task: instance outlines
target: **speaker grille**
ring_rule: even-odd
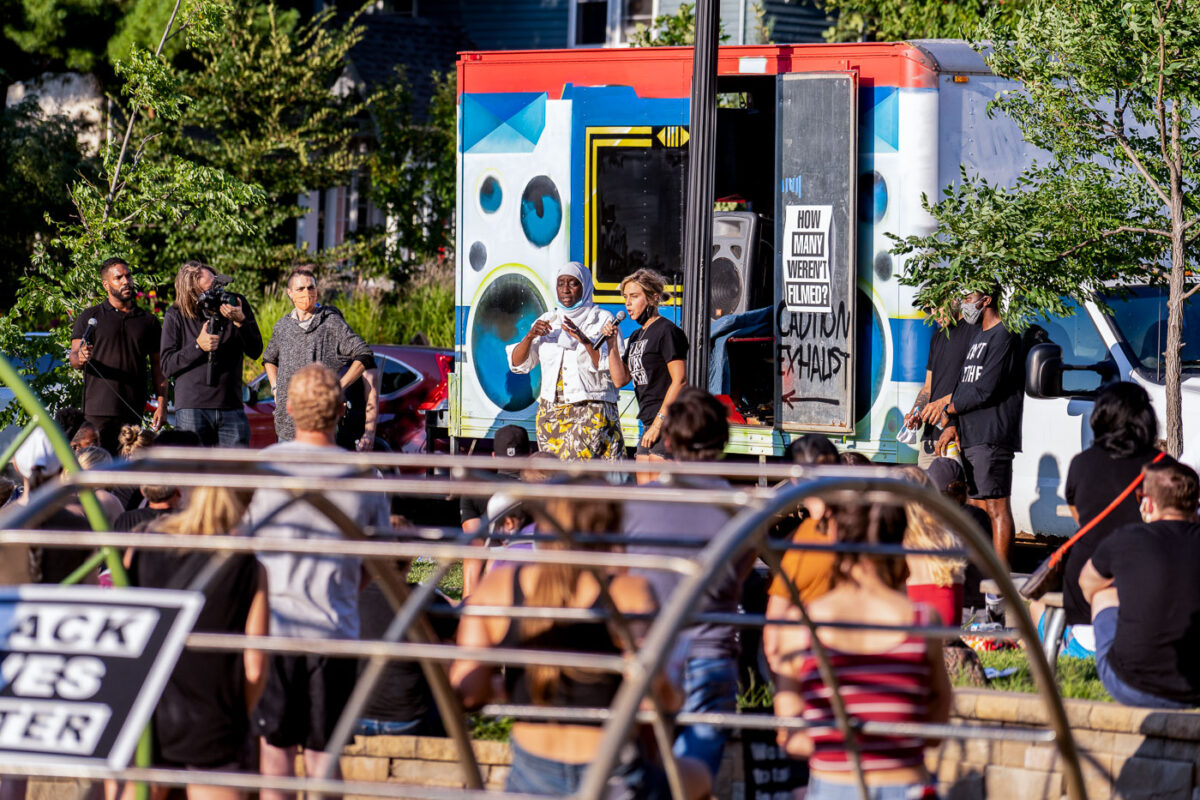
[[[710,296],[710,312],[713,319],[733,313],[738,309],[743,293],[742,278],[737,267],[734,262],[727,258],[723,257],[713,260],[711,267]]]

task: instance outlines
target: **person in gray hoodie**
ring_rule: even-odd
[[[295,439],[295,428],[287,409],[287,388],[292,376],[300,369],[311,363],[322,363],[339,375],[339,382],[346,396],[346,413],[354,419],[365,405],[361,378],[364,372],[375,367],[374,357],[370,348],[350,327],[337,309],[317,303],[317,281],[311,269],[303,267],[292,270],[287,279],[287,293],[294,306],[293,310],[275,323],[271,337],[262,358],[267,376],[275,396],[274,423],[279,442]]]

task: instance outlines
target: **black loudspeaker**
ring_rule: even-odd
[[[750,273],[755,263],[755,249],[757,242],[758,215],[750,212],[716,212],[713,221],[713,248],[710,272],[710,313],[712,319],[744,312],[750,308],[752,288]]]

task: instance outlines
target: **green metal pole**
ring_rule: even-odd
[[[67,440],[37,396],[31,390],[5,356],[0,355],[0,381],[13,391],[15,397],[32,419],[21,434],[22,441],[31,434],[35,426],[42,428],[65,472],[72,473],[79,471],[80,467]],[[101,548],[97,557],[88,560],[89,572],[103,559],[107,562],[114,587],[129,587],[129,582],[119,551],[115,548],[107,546]],[[80,502],[93,531],[104,532],[109,530],[108,521],[93,491],[88,488],[79,491]],[[135,756],[135,764],[140,767],[150,767],[152,760],[151,733],[148,726],[139,740]],[[149,800],[149,786],[139,782],[135,787],[136,800]],[[71,583],[82,579],[87,574],[78,570],[63,583]],[[15,448],[11,455],[6,452],[3,464],[15,454]]]

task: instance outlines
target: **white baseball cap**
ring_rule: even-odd
[[[44,473],[57,473],[61,468],[61,464],[50,443],[47,434],[39,428],[34,430],[18,450],[13,459],[13,464],[18,473],[24,478],[29,478],[35,470],[40,468]]]

